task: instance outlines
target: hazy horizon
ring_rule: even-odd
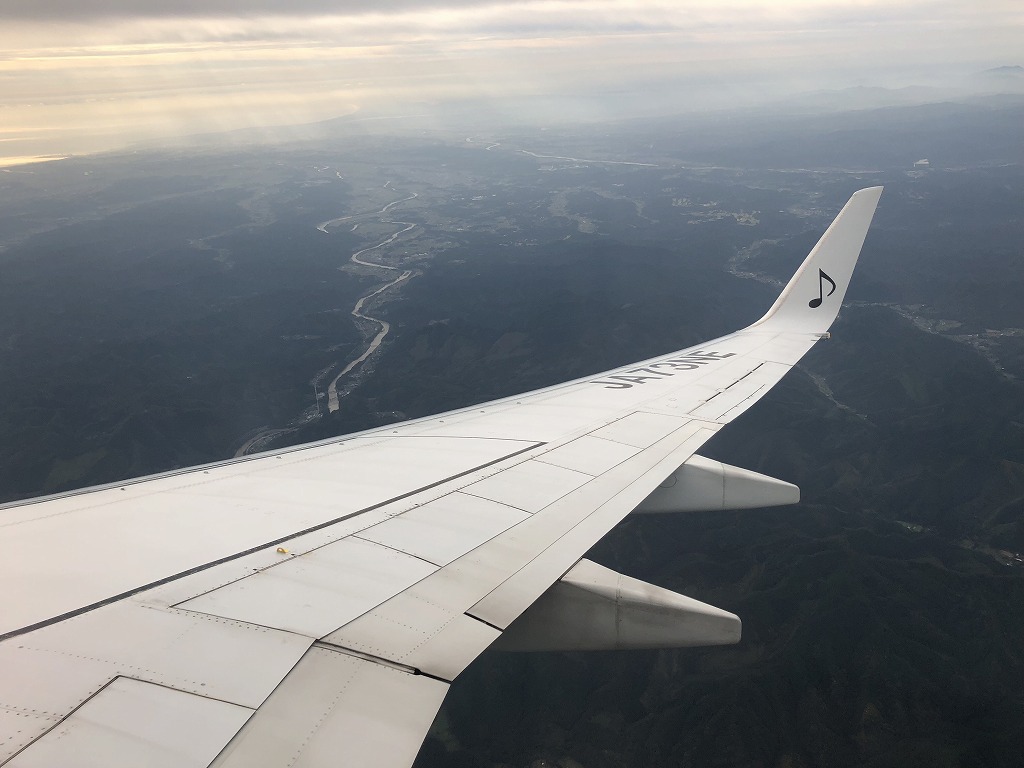
[[[939,0],[919,0],[894,6],[873,0],[794,0],[769,6],[751,0],[619,3],[606,0],[542,0],[518,4],[452,0],[424,5],[395,1],[363,13],[356,4],[303,0],[280,14],[270,2],[140,3],[123,0],[16,2],[7,4],[0,59],[0,166],[35,158],[124,148],[137,143],[172,144],[190,135],[246,128],[298,125],[344,116],[416,113],[442,123],[467,106],[495,121],[560,122],[750,106],[808,91],[866,86],[966,86],[974,73],[1018,63],[1024,14],[1015,3],[997,0],[978,10]]]

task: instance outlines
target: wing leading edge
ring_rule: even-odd
[[[0,605],[0,764],[14,766],[409,765],[453,678],[506,632],[510,647],[644,647],[738,640],[737,617],[580,560],[595,543],[637,507],[660,511],[754,504],[763,490],[765,501],[792,502],[794,487],[696,457],[703,443],[767,392],[828,329],[839,310],[882,188],[876,186],[854,194],[764,317],[744,330],[695,347],[529,394],[313,445],[13,506],[0,511],[8,555],[0,563],[5,588]],[[595,620],[594,633],[544,620],[562,600],[580,622]],[[660,614],[657,626],[645,627],[653,605]]]

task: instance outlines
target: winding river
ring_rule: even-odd
[[[377,325],[379,329],[359,356],[349,362],[334,378],[327,388],[328,408],[329,412],[336,412],[340,406],[340,399],[344,394],[339,395],[338,386],[340,382],[359,368],[380,346],[390,331],[390,324],[385,320],[363,311],[364,307],[367,302],[391,288],[408,280],[413,276],[413,270],[403,270],[397,277],[358,299],[350,313],[355,318],[368,321]],[[363,259],[363,255],[384,248],[406,233],[411,231],[418,225],[414,223],[390,220],[383,218],[391,208],[401,203],[415,199],[418,195],[414,191],[409,196],[390,202],[377,211],[355,214],[337,218],[323,222],[316,227],[319,231],[329,234],[329,228],[357,218],[363,218],[369,216],[379,216],[384,223],[402,225],[402,229],[393,233],[379,243],[362,249],[352,254],[349,260],[352,264],[384,270],[395,274],[401,270],[397,267]],[[389,180],[384,186],[393,189]]]

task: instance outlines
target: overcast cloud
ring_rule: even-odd
[[[184,18],[210,16],[248,17],[266,15],[352,15],[366,12],[385,13],[405,9],[425,10],[436,7],[477,6],[493,4],[479,0],[447,0],[443,2],[421,2],[417,0],[376,0],[372,2],[345,0],[290,0],[286,5],[279,0],[165,0],[49,0],[6,0],[2,8],[5,16],[40,20],[132,18],[147,17],[175,17]]]
[[[558,99],[561,118],[621,116],[624,104],[665,110],[720,107],[792,91],[863,84],[900,85],[1019,62],[1024,16],[1020,0],[985,0],[969,3],[940,0],[781,0],[772,3],[749,0],[544,0],[513,2],[387,0],[373,3],[318,0],[174,0],[5,0],[0,13],[0,144],[7,155],[61,153],[120,146],[130,141],[239,127],[307,122],[355,112],[395,111],[412,102],[442,111],[446,102],[485,101],[498,112],[520,99]]]

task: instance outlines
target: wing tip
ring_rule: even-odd
[[[838,313],[884,187],[879,185],[855,191],[787,284],[776,301],[764,316],[750,327],[763,326],[769,322],[782,328],[798,332],[821,333],[828,330]]]
[[[850,202],[862,198],[873,198],[876,204],[880,198],[884,190],[884,186],[880,185],[864,188],[863,188],[853,193],[850,199]]]

